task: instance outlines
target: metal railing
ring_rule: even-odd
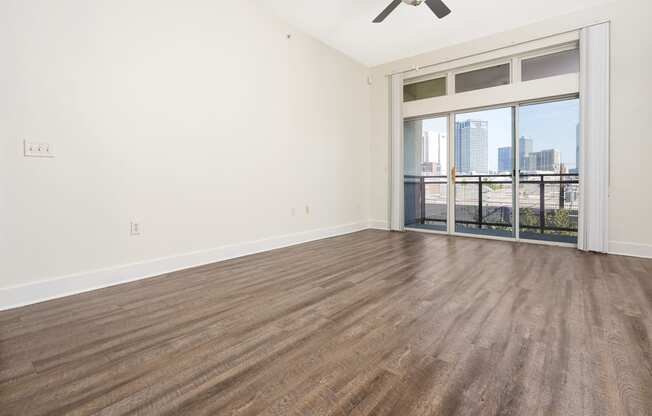
[[[521,173],[519,181],[520,185],[538,185],[539,189],[539,225],[535,226],[519,223],[520,229],[537,229],[542,235],[547,231],[570,232],[578,232],[577,227],[567,227],[551,226],[546,224],[546,200],[545,195],[546,189],[546,185],[559,185],[558,206],[555,210],[561,210],[565,209],[566,201],[566,185],[579,185],[579,175],[576,173],[542,174],[535,174]]]
[[[538,185],[539,192],[538,205],[538,225],[520,223],[520,228],[526,230],[536,230],[543,235],[546,231],[563,232],[577,232],[577,227],[563,227],[546,224],[546,186],[559,185],[558,206],[552,210],[564,210],[566,205],[566,186],[579,184],[579,176],[575,173],[521,173],[519,180],[521,185]],[[511,185],[515,179],[512,174],[498,174],[472,175],[456,175],[455,186],[474,185],[478,187],[477,202],[472,205],[477,207],[477,217],[471,220],[459,219],[456,211],[456,224],[467,225],[472,225],[480,229],[484,227],[513,227],[512,221],[498,222],[488,220],[492,213],[486,216],[484,211],[488,206],[483,202],[484,186],[499,185]],[[421,224],[433,222],[446,222],[446,219],[440,218],[428,217],[426,209],[426,186],[431,185],[448,185],[448,177],[443,175],[426,176],[404,175],[404,181],[407,191],[409,186],[414,187],[413,192],[406,192],[406,209],[409,198],[415,211],[418,202],[419,206],[419,215],[414,219]],[[507,208],[511,211],[513,203],[509,201],[509,205],[499,205],[493,208],[500,209]],[[468,208],[471,204],[457,204]],[[513,214],[502,216],[508,218],[513,218]]]
[[[420,213],[418,221],[421,225],[427,222],[441,222],[446,223],[447,219],[435,218],[428,218],[426,215],[426,200],[425,196],[426,192],[426,186],[430,184],[447,185],[448,183],[448,177],[444,175],[425,176],[404,175],[404,186],[406,186],[406,191],[408,184],[415,186],[418,190],[412,198],[406,198],[406,201],[412,199],[415,206],[418,202],[420,206],[419,211]],[[407,208],[407,202],[406,205],[406,212],[410,212]],[[405,192],[407,197],[408,192]]]

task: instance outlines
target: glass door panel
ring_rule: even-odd
[[[570,243],[577,243],[579,180],[580,171],[578,167],[579,153],[579,124],[580,114],[579,99],[566,100],[520,106],[519,111],[519,132],[521,136],[519,140],[519,157],[520,173],[518,198],[519,206],[519,238]]]
[[[447,231],[448,183],[448,144],[447,140],[448,122],[448,116],[411,120],[405,120],[404,125],[404,201],[405,227],[426,229],[438,231]]]
[[[507,107],[480,111],[456,114],[454,130],[455,134],[454,147],[456,175],[455,182],[455,232],[464,233],[504,237],[514,237],[513,216],[513,163],[514,153],[512,149],[514,125],[513,107]]]

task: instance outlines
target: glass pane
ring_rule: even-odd
[[[522,106],[519,111],[520,132],[523,136],[519,139],[520,183],[518,195],[520,207],[519,211],[520,237],[524,239],[532,239],[573,243],[577,243],[579,178],[579,99],[568,100]]]
[[[444,77],[404,85],[403,93],[404,97],[404,102],[406,102],[446,95],[446,78]]]
[[[565,51],[546,55],[523,60],[522,63],[522,80],[526,81],[548,77],[570,73],[579,73],[579,49]]]
[[[455,77],[455,89],[457,93],[492,87],[509,84],[510,82],[510,64],[504,64],[458,74]]]
[[[513,109],[509,107],[461,114],[456,114],[455,125],[455,164],[457,172],[455,187],[455,228],[457,232],[509,237],[513,237],[513,181],[511,172],[503,173],[498,161],[502,158],[502,163],[508,163],[511,167],[513,155],[511,148],[513,137]]]
[[[448,117],[437,117],[421,120],[407,120],[404,124],[404,199],[405,227],[422,228],[441,231],[447,231],[447,220],[448,164],[447,135]]]

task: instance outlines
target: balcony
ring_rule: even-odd
[[[420,176],[404,175],[404,204],[405,226],[429,229],[439,231],[447,231],[447,207],[448,191],[447,176]]]
[[[576,243],[577,237],[579,176],[573,173],[557,174],[521,173],[518,197],[520,238],[571,243]],[[513,211],[514,201],[512,176],[508,174],[494,174],[492,175],[460,175],[456,176],[455,209],[455,230],[460,233],[467,233],[509,237],[513,237]],[[414,176],[406,175],[404,179],[405,215],[405,226],[447,231],[447,210],[448,188],[446,176]]]

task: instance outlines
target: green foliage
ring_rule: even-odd
[[[559,209],[553,212],[548,213],[546,220],[547,223],[560,228],[571,228],[572,226],[568,209]]]
[[[558,209],[553,212],[549,212],[546,216],[546,223],[551,226],[561,228],[574,228],[574,225],[571,221],[570,214],[569,210],[565,209]],[[562,232],[555,232],[560,235],[575,235],[575,232],[561,231]]]
[[[546,212],[545,225],[549,227],[566,228],[575,228],[575,224],[573,224],[571,217],[571,210],[565,209],[559,209]],[[522,208],[520,212],[520,224],[525,226],[538,227],[540,226],[540,221],[538,213],[535,213],[534,209],[527,207],[529,208]],[[575,232],[563,231],[555,231],[549,230],[545,233],[573,236],[577,234]],[[533,229],[529,229],[529,231],[536,231]]]
[[[528,226],[539,226],[539,217],[534,212],[533,208],[523,208],[520,212],[520,224]]]

